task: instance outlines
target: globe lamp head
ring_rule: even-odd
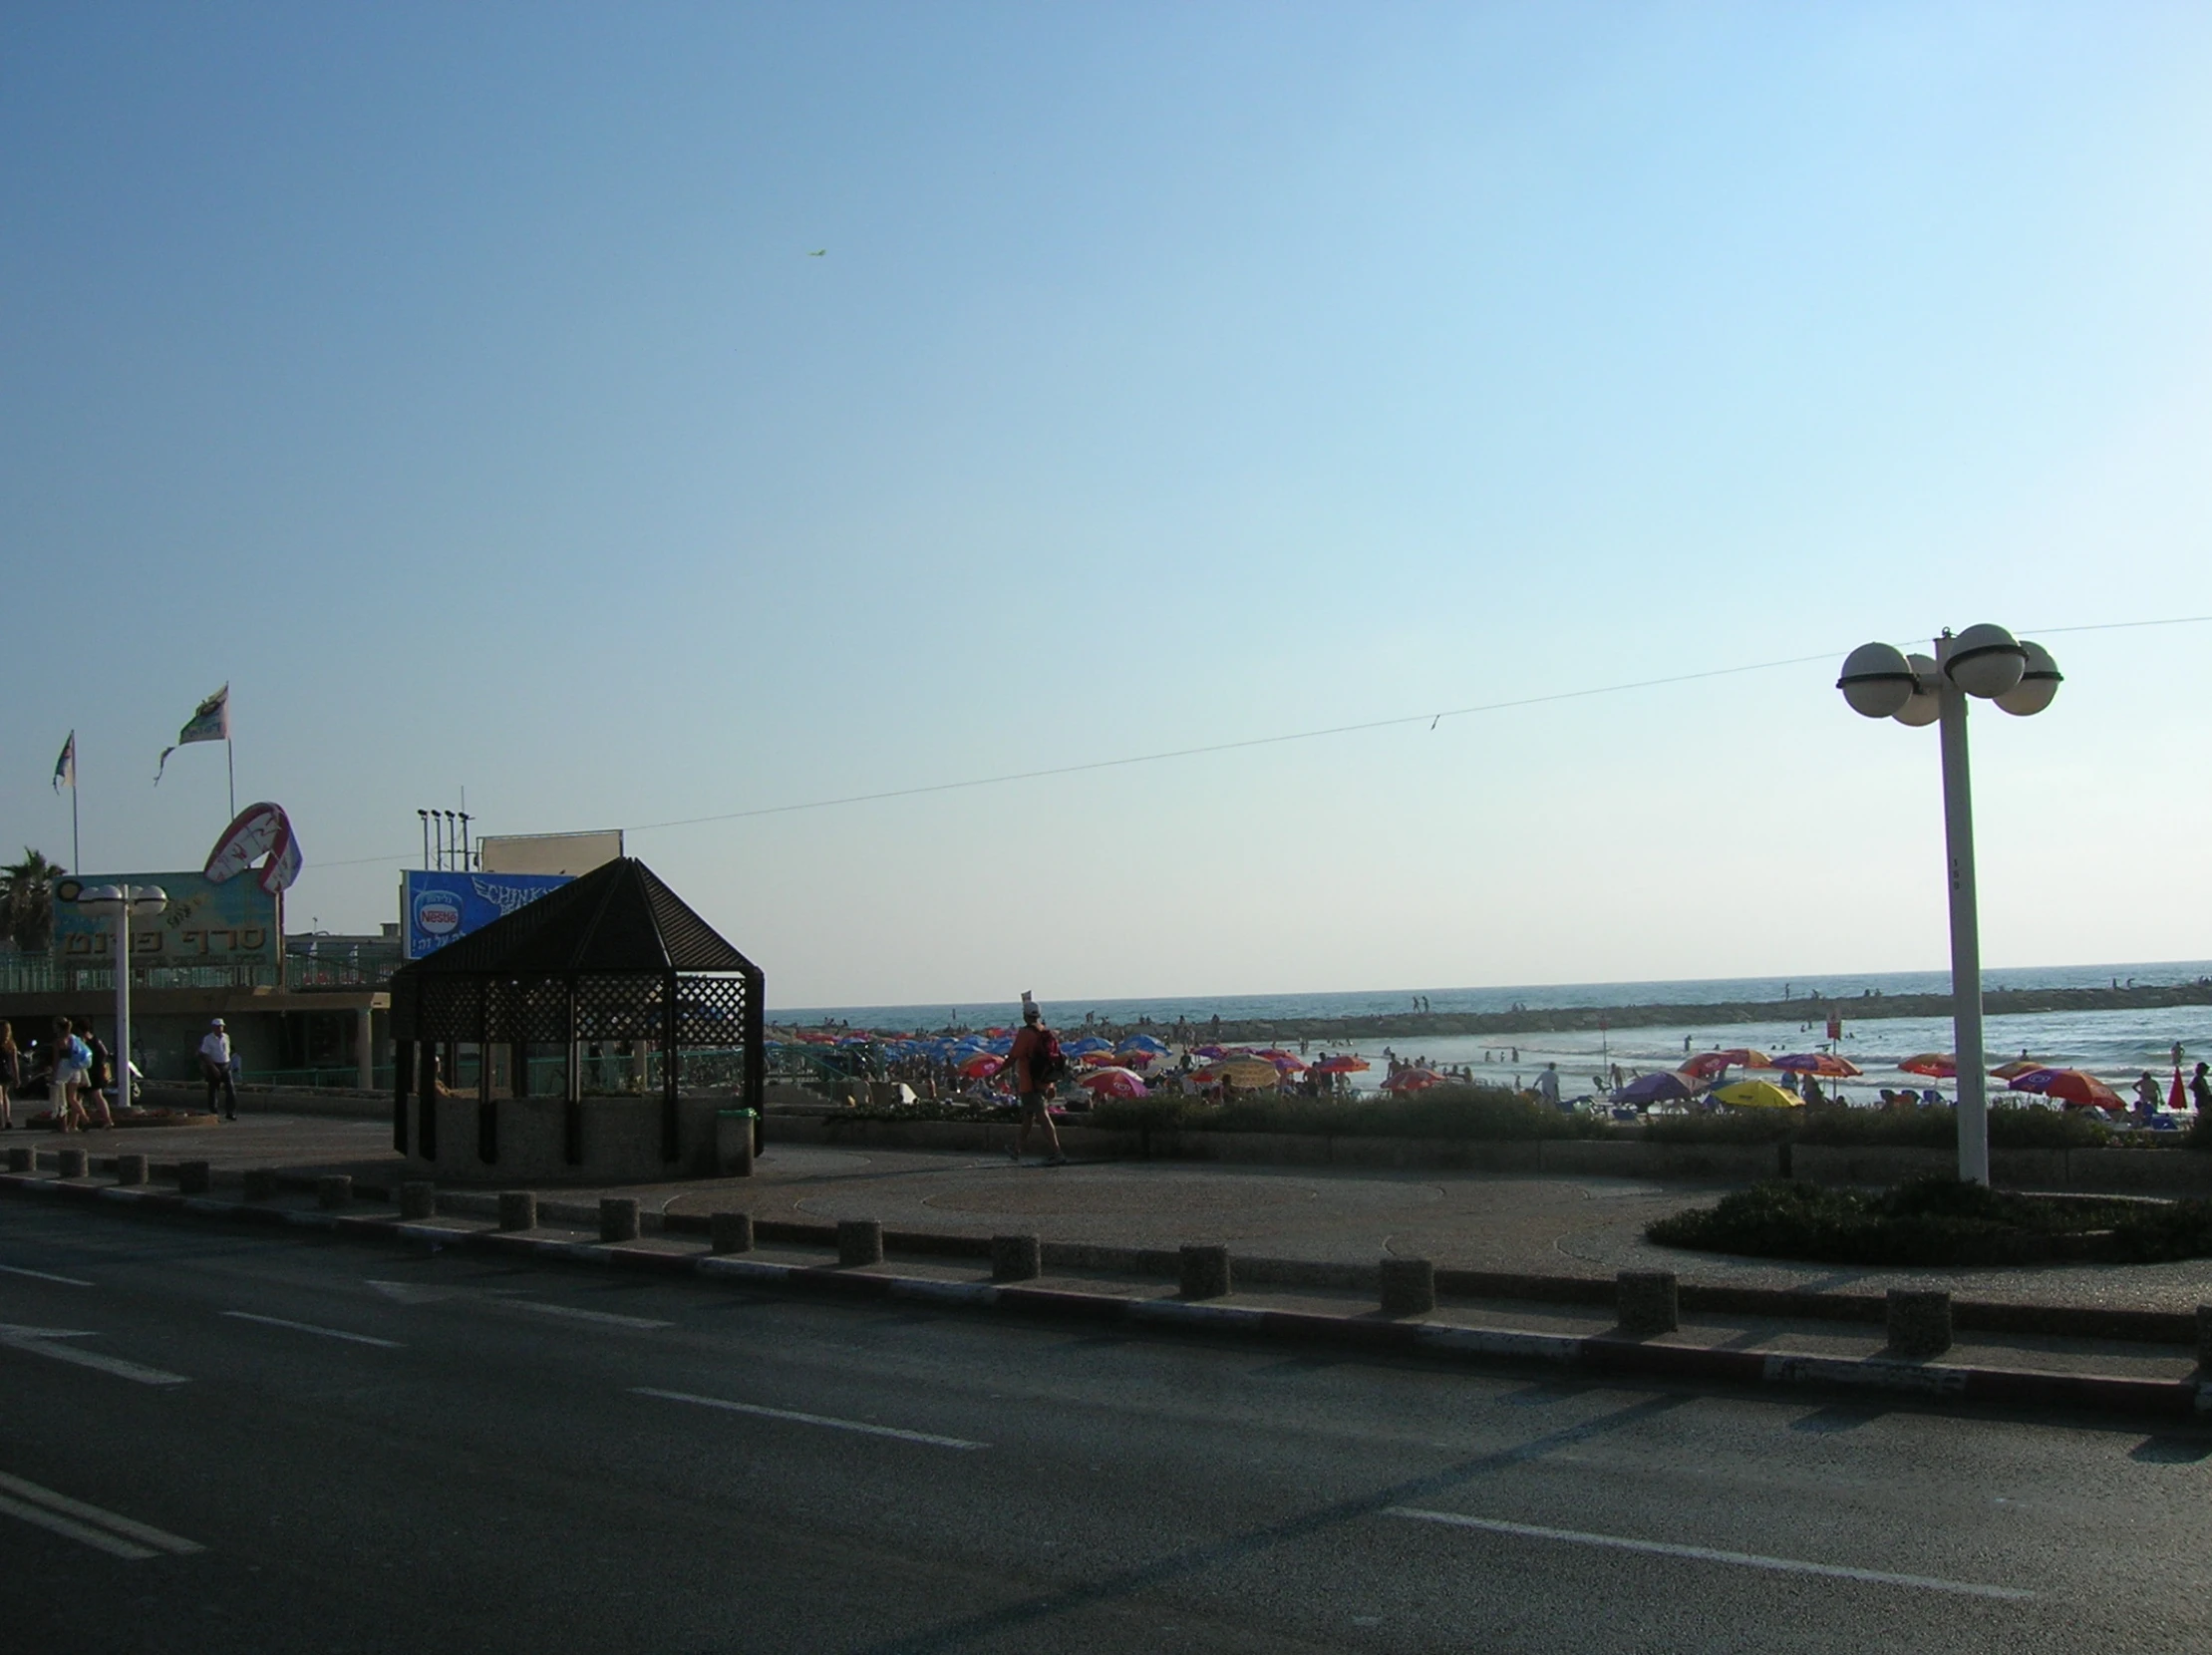
[[[2019,684],[1995,700],[2001,709],[2016,716],[2034,716],[2050,706],[2062,679],[2049,651],[2039,644],[2028,640],[2020,640],[2025,666]]]
[[[1912,697],[1915,686],[1914,673],[1903,652],[1888,643],[1875,642],[1860,646],[1845,659],[1837,685],[1850,707],[1865,718],[1876,719],[1897,715]]]
[[[1952,640],[1944,661],[1945,671],[1964,693],[1983,699],[1997,699],[2019,686],[2026,667],[2026,655],[2018,641],[2004,628],[1986,623],[1969,627]]]
[[[1935,723],[1941,715],[1941,697],[1942,683],[1938,666],[1931,656],[1913,654],[1906,657],[1914,678],[1913,692],[1904,705],[1893,715],[1896,721],[1909,727],[1919,728]]]

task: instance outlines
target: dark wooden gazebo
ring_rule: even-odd
[[[467,1043],[478,1051],[474,1158],[487,1167],[500,1159],[500,1100],[494,1093],[495,1051],[506,1049],[507,1097],[520,1104],[529,1097],[529,1053],[549,1047],[563,1055],[560,1159],[571,1168],[586,1168],[583,1055],[586,1047],[627,1049],[642,1076],[648,1051],[659,1052],[660,1160],[671,1165],[696,1158],[684,1142],[681,1051],[736,1048],[742,1060],[734,1101],[759,1113],[765,1097],[764,974],[639,860],[620,857],[398,970],[391,980],[391,1021],[396,1044],[394,1124],[396,1149],[437,1163],[441,1047],[448,1053],[445,1078],[455,1076],[458,1048]],[[550,1106],[549,1098],[524,1106],[534,1116]],[[647,1107],[639,1098],[617,1100],[624,1107]]]

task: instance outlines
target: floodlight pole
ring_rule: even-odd
[[[1962,1182],[1990,1183],[1983,1000],[1967,720],[1967,694],[1941,673],[1939,730],[1949,881],[1949,909],[1955,1058],[1958,1087],[1958,1175]],[[1939,668],[1949,655],[1954,640],[1948,635],[1936,641]]]

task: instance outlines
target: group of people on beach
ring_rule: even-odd
[[[132,1108],[132,1089],[120,1074],[116,1054],[87,1018],[55,1017],[50,1035],[27,1050],[17,1044],[11,1023],[0,1020],[0,1131],[15,1129],[14,1106],[23,1090],[44,1080],[52,1127],[62,1132],[116,1129],[118,1111]],[[195,1054],[208,1095],[207,1111],[214,1114],[219,1098],[228,1119],[236,1120],[234,1063],[224,1020],[215,1018]]]

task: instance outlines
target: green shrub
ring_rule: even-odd
[[[1878,1192],[1823,1187],[1794,1181],[1770,1181],[1723,1198],[1715,1207],[1685,1210],[1648,1226],[1647,1237],[1661,1245],[1843,1264],[1904,1265],[2034,1263],[2092,1250],[2133,1261],[2212,1255],[2212,1201],[2148,1203],[2108,1198],[2038,1198],[1934,1176]]]
[[[1492,1142],[1605,1136],[1610,1124],[1593,1116],[1574,1115],[1529,1102],[1499,1087],[1443,1086],[1402,1097],[1340,1101],[1259,1094],[1233,1095],[1228,1104],[1216,1106],[1173,1095],[1106,1102],[1091,1116],[1094,1124],[1111,1131],[1169,1130],[1391,1137]]]

